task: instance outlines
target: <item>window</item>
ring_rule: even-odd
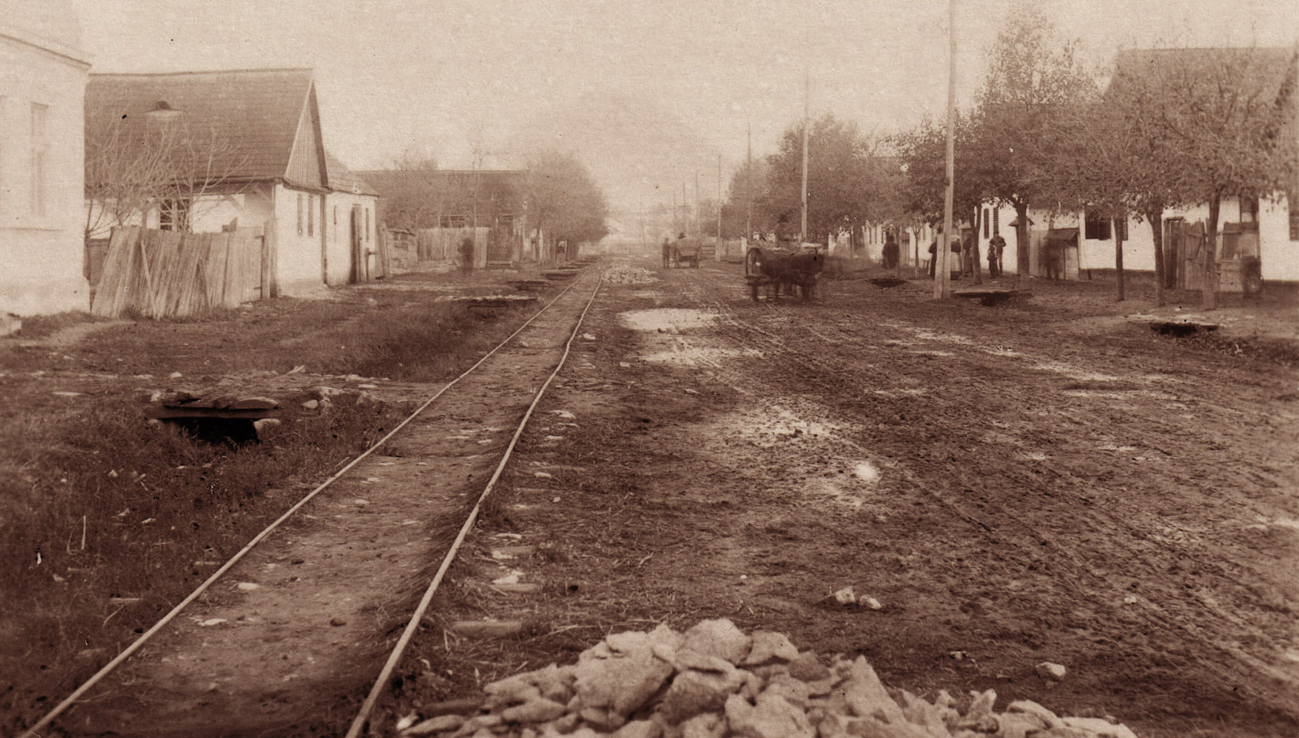
[[[1109,240],[1111,237],[1111,221],[1089,212],[1086,214],[1085,223],[1085,231],[1084,238],[1088,240]]]
[[[1128,223],[1126,218],[1118,218],[1114,219],[1115,233],[1116,238],[1120,238],[1125,242],[1129,241]]]
[[[1258,198],[1250,197],[1242,197],[1240,200],[1240,222],[1244,223],[1251,222],[1258,222],[1259,206],[1259,202]]]
[[[990,237],[989,210],[987,207],[982,210],[982,216],[983,238],[986,239]]]
[[[314,230],[315,220],[314,217],[314,204],[315,196],[312,194],[307,194],[307,236],[314,236]]]
[[[188,231],[189,202],[185,200],[164,200],[159,209],[159,229],[166,231]]]
[[[994,235],[1000,235],[999,224],[999,208],[994,208],[992,211],[992,230]]]
[[[297,233],[300,237],[304,232],[304,199],[302,193],[297,193]]]
[[[49,106],[33,103],[31,107],[31,179],[30,200],[31,212],[37,215],[46,215],[49,195],[48,188],[48,116]]]
[[[365,211],[365,236],[364,240],[368,243],[371,239],[370,214],[368,207]]]

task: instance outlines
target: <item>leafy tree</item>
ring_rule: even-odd
[[[605,196],[583,164],[574,155],[552,151],[545,151],[533,157],[527,168],[527,204],[531,228],[539,234],[543,228],[556,240],[566,240],[571,244],[598,241],[610,232],[607,225],[608,208]]]
[[[1059,40],[1041,8],[1025,4],[1013,9],[1009,19],[990,51],[988,72],[971,117],[964,157],[965,166],[958,169],[957,182],[964,176],[972,180],[970,187],[984,198],[1013,206],[1016,211],[1017,262],[1022,279],[1029,263],[1028,208],[1036,202],[1054,202],[1059,196],[1062,173],[1061,138],[1058,134],[1067,125],[1071,109],[1095,98],[1096,86],[1093,77],[1083,67],[1076,56],[1077,42]]]
[[[900,207],[904,212],[913,213],[923,222],[934,223],[943,220],[946,172],[945,166],[946,148],[945,124],[927,120],[914,129],[894,136],[892,140],[906,173],[900,182]],[[971,212],[982,203],[985,195],[981,185],[971,174],[972,131],[970,118],[958,112],[955,129],[956,144],[954,210],[957,214]]]
[[[1177,204],[1208,203],[1207,247],[1204,251],[1203,307],[1213,309],[1217,302],[1217,235],[1222,198],[1258,199],[1286,189],[1296,177],[1295,94],[1299,49],[1175,49],[1129,52],[1114,81],[1128,107],[1127,114],[1158,158],[1160,182]]]
[[[821,240],[841,227],[858,225],[879,217],[882,185],[879,179],[880,169],[874,160],[876,153],[875,146],[860,134],[855,124],[827,115],[813,123],[808,136],[808,232],[803,239]],[[764,218],[774,222],[783,214],[793,222],[801,211],[802,163],[802,144],[803,128],[800,124],[787,129],[781,140],[779,151],[767,157],[768,173],[766,194],[763,199]]]

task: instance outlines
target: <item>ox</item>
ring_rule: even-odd
[[[745,262],[745,275],[752,299],[757,300],[760,287],[774,288],[777,297],[783,287],[787,293],[792,295],[795,287],[799,288],[805,301],[810,299],[824,265],[825,257],[816,245],[807,245],[795,250],[754,246],[747,251]]]

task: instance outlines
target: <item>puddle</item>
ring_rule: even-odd
[[[854,474],[860,479],[869,483],[878,481],[880,474],[879,470],[872,464],[866,460],[858,463],[854,468]]]
[[[711,325],[716,319],[716,314],[699,310],[666,308],[626,312],[619,314],[622,321],[633,330],[652,332],[677,332]]]

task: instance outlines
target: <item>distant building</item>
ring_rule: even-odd
[[[526,222],[526,170],[508,170],[386,169],[365,171],[358,174],[382,196],[381,219],[387,227],[404,230],[484,228],[489,230],[485,259],[489,263],[504,263],[526,258],[537,258],[535,253],[529,254],[525,248]]]
[[[26,315],[89,309],[89,290],[85,273],[82,212],[83,176],[84,93],[90,62],[80,47],[80,31],[75,13],[67,0],[0,0],[0,111],[0,311]]]
[[[166,178],[172,187],[130,216],[129,224],[206,233],[233,228],[262,228],[274,246],[274,294],[301,295],[327,285],[366,280],[372,270],[371,251],[376,249],[376,194],[325,151],[313,73],[311,69],[260,69],[159,74],[93,74],[86,91],[87,139],[92,147],[124,146],[137,161],[144,161],[160,144],[176,152]],[[110,175],[102,193],[90,192],[86,205],[91,221],[106,230],[115,218],[101,218],[104,209],[113,210]]]

